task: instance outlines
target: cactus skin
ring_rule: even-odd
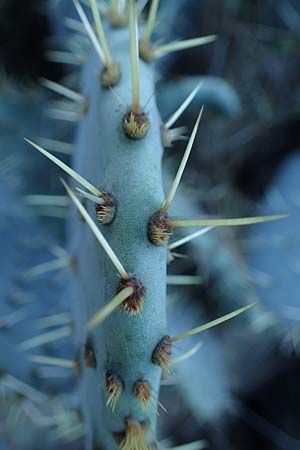
[[[113,195],[117,204],[117,213],[112,225],[101,226],[101,230],[127,271],[137,277],[145,289],[144,305],[140,315],[130,316],[120,307],[100,326],[87,336],[85,329],[87,320],[102,306],[114,297],[120,281],[112,264],[102,252],[85,223],[74,216],[71,223],[72,245],[78,255],[78,268],[79,288],[76,324],[82,344],[88,337],[93,344],[97,362],[97,369],[84,368],[83,379],[87,425],[87,448],[116,448],[112,433],[124,431],[124,418],[129,417],[141,422],[151,420],[151,428],[155,433],[156,413],[155,407],[150,404],[145,411],[133,392],[135,382],[140,379],[148,381],[157,397],[160,385],[161,369],[152,363],[151,356],[158,342],[166,333],[165,301],[166,297],[166,267],[167,253],[166,248],[153,246],[147,238],[147,227],[150,216],[161,207],[164,198],[163,194],[161,174],[162,145],[160,135],[160,120],[153,96],[148,105],[150,127],[146,137],[136,141],[128,139],[122,128],[123,108],[118,105],[111,91],[101,88],[98,75],[102,71],[97,56],[93,54],[88,61],[83,77],[83,93],[90,101],[89,109],[79,128],[74,161],[75,169],[97,186]],[[122,73],[121,81],[114,88],[120,98],[130,106],[130,82],[129,37],[127,28],[110,32],[108,40],[114,58],[120,64]],[[113,412],[106,404],[105,375],[107,370],[115,372],[123,380],[124,390]],[[141,84],[141,105],[145,104],[154,92],[154,71],[152,66],[141,62],[140,72]],[[150,430],[148,440],[153,439]]]

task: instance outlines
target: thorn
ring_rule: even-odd
[[[155,25],[158,7],[159,5],[159,0],[152,0],[149,13],[142,40],[149,43],[152,35],[153,30]]]
[[[74,146],[74,145],[69,143],[57,140],[55,140],[47,138],[38,138],[38,143],[42,146],[46,147],[49,151],[51,151],[64,154],[71,155],[73,154]]]
[[[159,246],[166,244],[172,234],[173,227],[167,213],[164,213],[160,210],[153,214],[150,218],[148,225],[148,238],[154,245]]]
[[[176,252],[172,252],[169,250],[168,249],[167,256],[167,262],[168,264],[172,263],[175,259],[187,259],[189,258],[188,255]]]
[[[77,423],[76,425],[68,427],[66,427],[66,424],[61,424],[61,427],[56,430],[55,431],[52,435],[52,440],[60,441],[63,439],[66,444],[70,444],[76,440],[76,441],[81,438],[82,438],[86,435],[86,431],[83,423]]]
[[[65,268],[71,268],[71,261],[69,257],[67,258],[59,258],[39,264],[23,272],[21,275],[23,279],[28,279],[36,277],[49,272]]]
[[[105,59],[103,51],[100,45],[92,27],[89,22],[87,17],[82,7],[78,1],[79,0],[72,0],[79,16],[83,24],[92,43],[100,59],[105,66]]]
[[[195,124],[190,138],[184,154],[176,175],[173,183],[167,198],[164,203],[163,208],[162,206],[161,212],[165,214],[168,210],[171,204],[176,192],[180,182],[189,157],[191,151],[193,146],[198,129],[199,125],[202,115],[204,106],[202,107],[199,114]]]
[[[170,338],[170,341],[173,342],[183,339],[192,335],[197,334],[225,322],[241,314],[256,305],[256,303],[252,303],[252,304],[245,306],[221,317],[207,323],[198,327],[188,331],[176,336]]]
[[[106,204],[102,198],[89,193],[81,189],[76,187],[76,191],[84,198],[86,198],[92,201],[97,204],[102,205]]]
[[[141,15],[142,13],[142,12],[146,6],[146,5],[148,2],[148,0],[139,0],[137,1],[138,15]]]
[[[66,220],[67,216],[67,214],[66,210],[60,207],[41,207],[37,209],[36,213],[37,215],[46,217],[64,220]]]
[[[173,227],[183,227],[206,226],[240,226],[265,222],[287,218],[288,216],[286,213],[281,215],[277,215],[263,216],[254,217],[222,219],[211,219],[189,220],[185,220],[171,221]]]
[[[139,68],[139,61],[138,38],[137,16],[136,5],[135,0],[128,0],[129,20],[130,46],[131,75],[132,85],[132,108],[131,112],[134,114],[140,114],[140,91]]]
[[[214,226],[210,226],[203,229],[201,229],[193,233],[178,240],[174,242],[169,245],[169,250],[173,250],[196,238],[205,234],[215,228]]]
[[[125,132],[129,138],[134,139],[139,139],[143,138],[146,134],[149,128],[149,121],[148,117],[144,112],[136,114],[130,111],[124,115],[122,123]]]
[[[67,196],[61,195],[28,195],[24,197],[24,201],[26,205],[31,206],[51,206],[68,207],[70,204],[69,198]]]
[[[127,107],[126,103],[123,100],[114,89],[110,86],[109,87],[109,88],[112,93],[116,99],[119,103],[119,105],[123,107],[124,111],[126,111]]]
[[[188,139],[184,134],[187,130],[185,126],[174,128],[167,130],[163,124],[161,127],[161,135],[162,143],[164,148],[171,148],[173,144],[173,142],[181,140],[182,141],[187,141]]]
[[[172,126],[178,119],[183,113],[185,111],[192,101],[197,95],[204,82],[200,81],[184,101],[179,107],[170,117],[165,123],[165,127],[168,131]]]
[[[127,23],[127,19],[126,14],[124,14],[125,5],[124,3],[126,2],[119,0],[111,0],[110,5],[107,16],[108,15],[109,16],[111,23],[112,26],[118,28],[122,27]]]
[[[149,13],[145,27],[144,33],[140,41],[139,46],[141,57],[147,62],[152,61],[154,56],[151,46],[150,40],[153,32],[156,20],[158,5],[159,7],[159,0],[152,0]]]
[[[47,151],[43,148],[29,140],[25,138],[23,139],[39,151],[58,166],[79,183],[93,194],[97,196],[101,197],[102,193],[84,178],[60,160]]]
[[[200,276],[179,275],[167,275],[167,285],[183,285],[188,286],[195,285],[199,285],[203,283],[203,278]]]
[[[49,316],[45,316],[35,321],[37,328],[40,328],[39,329],[51,327],[61,325],[69,324],[71,321],[71,315],[68,313],[58,313],[60,314],[56,314]]]
[[[89,2],[92,12],[98,38],[103,52],[104,58],[104,63],[106,67],[107,67],[111,66],[113,62],[112,59],[108,46],[107,42],[103,28],[101,16],[95,0],[89,0]]]
[[[79,65],[83,64],[85,59],[83,56],[74,54],[74,53],[69,52],[57,51],[48,51],[46,54],[48,60],[58,63],[75,65]]]
[[[86,35],[86,30],[82,24],[83,23],[79,21],[69,17],[66,17],[64,20],[64,25],[70,29],[76,32],[78,32]]]
[[[156,346],[152,354],[152,362],[160,367],[167,367],[169,363],[172,350],[172,342],[170,336],[166,335],[161,338],[161,339]]]
[[[114,85],[119,81],[121,73],[120,72],[120,66],[114,62],[111,56],[105,35],[103,28],[100,12],[97,6],[96,0],[88,0],[91,8],[96,29],[102,50],[104,59],[103,62],[106,68],[102,71],[101,78],[102,86],[107,87]]]
[[[25,307],[24,308],[20,308],[20,309],[4,316],[0,316],[0,329],[2,328],[6,328],[11,327],[15,325],[28,317],[29,313],[28,309],[29,308]]]
[[[134,275],[130,274],[129,278],[125,280],[121,280],[117,288],[117,292],[123,291],[125,287],[133,287],[133,292],[122,304],[123,309],[128,315],[133,316],[141,313],[144,303],[145,289],[143,285]]]
[[[51,331],[34,337],[22,342],[19,346],[20,351],[26,351],[32,348],[34,348],[44,344],[58,340],[71,335],[73,333],[73,329],[69,326],[66,326],[66,327],[59,328],[61,329]]]
[[[169,363],[169,366],[173,366],[186,360],[193,356],[202,346],[203,344],[204,343],[200,342],[197,344],[188,351],[184,353],[180,356],[171,360]]]
[[[87,211],[74,194],[64,180],[61,180],[64,186],[70,197],[79,211],[82,215],[98,241],[115,267],[122,279],[128,280],[129,276],[127,273],[119,260],[107,241],[90,216]]]
[[[191,39],[179,41],[176,41],[157,47],[153,50],[154,52],[154,56],[156,57],[160,57],[172,52],[176,52],[177,51],[191,48],[207,44],[215,41],[217,37],[216,35],[211,35],[207,36]]]
[[[77,103],[81,104],[86,102],[86,98],[82,95],[60,84],[44,78],[41,79],[41,84],[45,87],[67,98],[76,102]]]
[[[204,440],[198,440],[200,441],[196,441],[178,446],[173,447],[169,448],[165,448],[162,450],[202,450],[208,448],[208,442]]]
[[[87,199],[93,201],[95,209],[97,221],[103,224],[110,224],[114,220],[116,213],[117,206],[115,201],[113,197],[108,193],[103,193],[101,198],[88,193],[82,190],[83,189],[75,188],[82,197]]]
[[[152,391],[150,383],[146,380],[142,379],[138,379],[134,384],[133,389],[133,393],[137,398],[141,404],[142,407],[145,408],[152,395]]]
[[[36,403],[45,403],[49,401],[48,397],[44,394],[36,389],[25,383],[13,376],[8,374],[5,374],[1,379],[1,384],[2,384],[10,388],[31,400]]]
[[[119,400],[119,398],[123,391],[124,387],[124,383],[120,376],[116,373],[111,371],[107,371],[106,374],[106,390],[108,395],[108,399],[106,403],[106,406],[111,406],[113,413]]]
[[[133,287],[127,287],[122,290],[107,304],[94,314],[90,320],[89,320],[86,328],[90,331],[91,330],[103,322],[121,303],[133,294],[134,290]]]
[[[46,111],[47,116],[52,119],[55,120],[60,120],[69,122],[74,123],[79,123],[82,117],[82,113],[77,111],[63,110],[62,109],[48,108]]]
[[[148,419],[146,423],[140,423],[136,420],[130,417],[126,417],[124,421],[125,427],[125,432],[117,433],[113,433],[113,437],[114,437],[118,445],[121,450],[150,450],[150,446],[146,443],[146,434],[149,428],[150,422]]]
[[[33,362],[46,365],[51,365],[60,367],[65,368],[75,369],[76,367],[76,362],[71,360],[51,357],[38,355],[28,355],[27,359]]]

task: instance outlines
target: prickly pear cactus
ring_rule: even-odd
[[[82,398],[81,402],[85,418],[86,450],[121,448],[125,450],[143,450],[157,444],[156,425],[158,412],[165,409],[158,399],[162,374],[170,371],[173,342],[198,333],[238,315],[248,309],[248,305],[211,322],[174,336],[169,336],[166,312],[167,263],[170,259],[169,239],[176,228],[212,226],[243,225],[279,218],[275,216],[217,220],[209,218],[185,220],[172,216],[172,203],[189,157],[203,113],[201,109],[174,180],[166,197],[163,190],[162,175],[163,147],[171,145],[174,140],[181,137],[182,129],[172,129],[173,125],[201,88],[201,83],[197,84],[176,112],[163,124],[156,106],[155,89],[155,60],[171,52],[209,43],[215,40],[214,35],[156,46],[150,42],[160,1],[152,0],[145,25],[138,30],[139,12],[145,2],[111,0],[109,5],[91,0],[86,2],[90,9],[85,11],[77,0],[73,0],[74,8],[81,22],[72,22],[85,43],[88,38],[93,48],[84,59],[81,77],[81,92],[76,92],[68,87],[44,80],[44,85],[68,98],[74,104],[59,115],[67,120],[79,120],[72,167],[67,165],[42,147],[28,140],[30,144],[66,172],[77,183],[70,186],[62,180],[70,200],[76,207],[70,218],[68,228],[69,250],[72,257],[74,273],[68,294],[73,304],[74,326],[67,331],[75,336],[79,358],[73,364],[80,373]],[[68,54],[59,54],[60,59],[71,62]]]

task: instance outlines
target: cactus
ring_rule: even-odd
[[[126,450],[145,450],[156,443],[156,425],[158,409],[165,409],[158,399],[162,372],[169,370],[173,342],[198,333],[234,317],[247,310],[251,305],[247,305],[218,319],[172,337],[169,336],[166,315],[166,272],[168,257],[168,242],[172,233],[179,227],[244,225],[276,219],[281,216],[257,217],[233,219],[212,219],[180,220],[168,214],[191,152],[203,112],[201,109],[169,193],[164,197],[162,178],[163,143],[174,139],[169,127],[161,123],[155,100],[155,59],[171,52],[215,41],[214,35],[154,47],[150,42],[159,1],[152,0],[147,21],[138,44],[137,18],[137,3],[133,0],[128,0],[126,6],[121,2],[112,0],[105,14],[111,24],[102,24],[102,8],[93,0],[89,1],[95,30],[79,2],[72,0],[82,23],[82,30],[90,39],[93,49],[84,64],[81,80],[81,93],[45,80],[44,85],[68,98],[76,105],[76,109],[65,111],[65,118],[80,118],[74,152],[72,168],[40,146],[29,140],[30,144],[56,164],[81,186],[71,187],[62,179],[67,193],[78,211],[70,216],[68,228],[70,254],[76,259],[76,269],[67,295],[73,302],[74,329],[62,329],[63,335],[74,334],[80,356],[82,399],[86,428],[86,446],[88,450],[120,448]],[[199,84],[175,114],[176,120],[200,89]],[[33,345],[27,341],[23,350],[31,349]],[[32,361],[42,361],[42,356],[36,357]],[[174,117],[165,124],[175,122]]]

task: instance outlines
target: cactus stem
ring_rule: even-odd
[[[240,226],[265,222],[282,219],[289,216],[285,214],[280,215],[261,216],[255,217],[238,218],[220,219],[210,219],[188,220],[183,220],[171,221],[172,227],[183,227],[206,226],[213,226],[217,227],[222,226]]]
[[[104,321],[119,305],[134,293],[134,288],[129,286],[121,290],[112,300],[93,315],[87,324],[87,330],[90,330],[89,331],[93,329]]]
[[[257,303],[253,303],[246,306],[236,310],[232,312],[214,320],[200,326],[185,332],[176,336],[170,338],[171,343],[199,333],[216,326],[238,316],[253,307]]]
[[[34,337],[22,342],[19,346],[20,351],[25,351],[39,346],[44,344],[58,340],[71,335],[73,332],[73,330],[71,326],[67,326],[51,331]]]
[[[193,356],[202,346],[204,344],[201,342],[199,342],[188,351],[179,356],[179,357],[171,359],[169,363],[169,366],[173,366],[186,360]]]
[[[191,48],[207,44],[215,41],[217,37],[216,35],[211,35],[207,36],[191,39],[179,41],[174,41],[168,44],[165,44],[154,49],[154,56],[156,57],[160,57],[172,52],[176,52],[177,51]]]
[[[121,107],[122,106],[124,109],[125,112],[127,108],[127,107],[126,103],[125,103],[115,90],[110,86],[109,85],[109,89],[110,89],[112,93],[118,101]]]
[[[106,406],[110,406],[113,412],[114,412],[116,406],[118,402],[119,398],[123,391],[124,387],[124,383],[120,376],[114,372],[110,371],[106,371],[106,391],[108,395],[108,400],[107,398]]]
[[[135,115],[140,113],[140,91],[139,68],[139,62],[138,39],[137,14],[135,0],[128,0],[129,20],[130,46],[131,75],[132,87],[132,111]]]
[[[24,138],[26,142],[27,142],[39,151],[63,170],[70,176],[93,194],[99,197],[101,197],[102,193],[84,178],[64,163],[59,159],[54,156],[43,148],[29,140],[25,138]]]
[[[70,197],[79,211],[90,228],[98,241],[117,270],[120,275],[122,279],[126,280],[129,279],[129,274],[125,270],[123,266],[110,246],[101,232],[96,225],[87,211],[77,198],[69,187],[65,182],[65,181],[61,179],[62,182]]]
[[[105,58],[104,53],[91,25],[82,7],[78,1],[79,0],[73,0],[74,5],[81,20],[92,43],[100,59],[105,66]]]
[[[208,227],[201,229],[195,232],[176,241],[171,243],[169,246],[169,250],[173,250],[187,243],[196,238],[205,234],[215,228],[214,226],[208,226]]]
[[[76,362],[72,360],[66,359],[57,358],[39,355],[28,355],[27,359],[28,359],[33,362],[46,365],[58,366],[59,367],[74,369],[76,366]]]
[[[167,285],[181,285],[185,286],[190,285],[188,286],[195,285],[199,285],[203,283],[203,278],[199,276],[187,275],[168,275],[167,278]]]
[[[168,131],[172,126],[178,119],[183,113],[185,111],[192,101],[197,95],[199,91],[203,84],[203,81],[199,81],[199,82],[188,96],[179,107],[170,117],[165,123],[165,127]]]
[[[202,115],[204,106],[202,106],[199,114],[195,124],[190,138],[182,159],[176,175],[174,181],[167,197],[161,210],[163,214],[167,212],[171,204],[177,190],[183,174],[185,168],[191,151],[193,146],[198,129],[199,125]]]
[[[41,80],[41,84],[45,87],[63,96],[80,104],[85,103],[87,100],[84,96],[60,84],[47,79],[42,78]]]

